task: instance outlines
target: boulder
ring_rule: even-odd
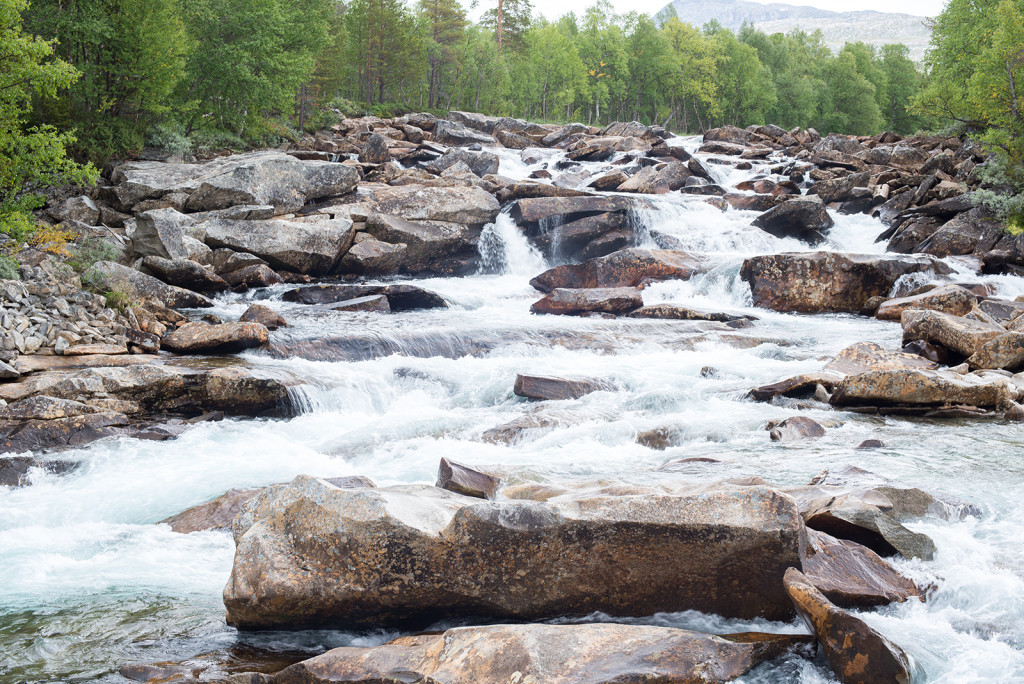
[[[918,355],[901,352],[893,352],[885,349],[876,343],[868,342],[859,342],[844,349],[831,361],[823,368],[824,372],[842,375],[854,375],[865,372],[879,370],[891,370],[918,369],[933,370],[937,368],[937,364]]]
[[[254,415],[269,410],[287,408],[290,404],[287,387],[282,381],[263,378],[240,366],[201,368],[140,363],[131,365],[94,367],[36,372],[17,383],[0,385],[0,398],[10,402],[40,395],[83,402],[99,399],[115,399],[125,406],[131,405],[144,413],[194,413],[220,410],[233,415]]]
[[[260,263],[240,268],[229,272],[224,275],[226,281],[232,288],[255,288],[268,287],[285,282],[280,275],[265,264]]]
[[[975,208],[957,215],[931,234],[914,248],[915,252],[931,254],[942,257],[971,254],[983,254],[993,249],[998,241],[1006,234],[1004,225],[992,216],[991,212],[983,208]]]
[[[375,133],[371,133],[364,142],[363,146],[358,155],[358,161],[371,164],[381,164],[390,160],[391,156],[387,139],[381,135]]]
[[[189,258],[189,253],[184,238],[190,235],[190,230],[197,223],[194,219],[173,209],[165,208],[143,212],[136,217],[134,227],[128,234],[132,244],[132,249],[136,257],[154,256],[168,259]]]
[[[509,149],[522,150],[536,145],[536,142],[522,135],[505,130],[496,130],[495,137],[502,146]]]
[[[268,329],[260,323],[250,322],[231,322],[214,325],[201,322],[192,322],[184,325],[162,337],[162,348],[181,354],[233,353],[266,344],[268,340]]]
[[[462,149],[454,149],[424,165],[424,168],[434,174],[439,175],[459,162],[464,162],[474,174],[482,178],[486,175],[499,173],[500,161],[497,155],[489,152],[474,152]]]
[[[239,322],[251,322],[261,324],[269,330],[275,330],[280,327],[286,327],[288,322],[278,313],[272,309],[264,305],[258,304],[251,304],[239,318]]]
[[[648,615],[662,611],[696,610],[741,618],[788,619],[792,613],[780,580],[786,568],[797,565],[805,531],[793,499],[766,487],[725,485],[627,495],[600,491],[546,501],[514,500],[490,503],[421,484],[373,489],[339,489],[321,480],[301,475],[281,490],[266,491],[247,505],[234,523],[236,551],[231,577],[224,592],[228,623],[242,629],[350,628],[359,624],[422,624],[466,616],[529,620],[602,611],[611,615]]]
[[[746,259],[741,267],[741,276],[750,285],[755,305],[775,310],[805,313],[840,312],[859,313],[870,298],[888,295],[896,281],[902,276],[911,273],[942,275],[951,273],[952,269],[931,256],[863,255],[820,251],[803,253],[786,253],[758,256]]]
[[[396,275],[401,271],[406,259],[407,245],[403,243],[394,244],[368,237],[359,240],[350,248],[342,259],[338,269],[342,273],[356,274],[367,276],[381,276]]]
[[[397,187],[386,187],[374,190],[368,208],[379,213],[397,216],[410,221],[441,221],[476,226],[481,226],[494,221],[500,211],[500,204],[491,194],[478,187],[435,187],[419,185],[408,185]]]
[[[448,302],[441,295],[414,285],[402,284],[393,285],[320,285],[292,290],[285,293],[283,297],[285,301],[295,302],[309,305],[326,304],[362,297],[378,295],[386,296],[391,310],[396,311],[436,308],[448,308]]]
[[[69,198],[47,208],[46,213],[58,222],[71,221],[77,221],[90,226],[96,226],[100,220],[101,210],[93,200],[87,196],[83,195]]]
[[[439,222],[412,222],[396,216],[374,212],[369,214],[365,223],[365,232],[383,242],[406,245],[399,268],[401,272],[413,274],[443,270],[444,263],[449,259],[476,255],[480,231],[462,224]]]
[[[102,261],[95,264],[84,274],[103,291],[124,293],[132,300],[152,299],[169,308],[213,307],[213,302],[201,295],[185,289],[164,283],[158,279],[117,263],[108,261]]]
[[[848,540],[841,540],[813,529],[807,529],[808,541],[802,563],[803,572],[809,581],[832,602],[842,607],[859,608],[886,605],[895,602],[905,602],[908,598],[922,595],[921,590],[909,579],[905,577],[869,548]]]
[[[451,684],[483,684],[513,682],[556,684],[606,684],[610,682],[685,682],[716,684],[731,681],[761,663],[776,658],[811,641],[807,636],[754,633],[716,635],[658,626],[597,623],[574,625],[525,624],[458,627],[444,632],[403,637],[377,647],[341,647],[289,667],[277,675],[253,675],[252,684],[325,684],[339,682],[425,682]]]
[[[797,196],[774,206],[754,220],[753,225],[779,238],[796,238],[814,244],[825,241],[825,233],[833,227],[834,222],[827,212],[821,199],[813,196]]]
[[[877,370],[846,377],[837,386],[831,397],[831,403],[836,406],[913,406],[936,407],[951,405],[963,405],[984,408],[997,408],[1008,404],[1015,396],[1008,379],[1000,375],[959,374],[949,371],[923,370]]]
[[[450,111],[447,116],[447,120],[468,128],[488,134],[492,133],[496,125],[501,121],[500,117],[489,116],[473,112],[455,111]],[[434,130],[436,130],[437,120],[434,120]]]
[[[796,442],[823,437],[826,433],[825,428],[812,419],[801,416],[794,416],[780,422],[770,428],[770,439],[774,442]]]
[[[486,499],[494,499],[502,481],[496,477],[465,466],[445,458],[441,458],[436,486],[442,489],[471,497]]]
[[[570,123],[548,134],[542,139],[541,144],[547,147],[555,147],[572,136],[589,134],[590,127],[581,123]]]
[[[115,168],[111,177],[114,183],[113,193],[122,209],[128,210],[143,200],[157,199],[173,193],[182,193],[188,196],[187,210],[191,212],[225,209],[239,205],[273,205],[278,214],[296,210],[309,201],[348,194],[358,183],[358,172],[347,165],[320,161],[302,161],[284,153],[273,151],[262,151],[217,158],[201,164],[177,164],[151,161],[129,162]]]
[[[148,256],[143,259],[143,266],[152,274],[170,285],[181,287],[190,290],[204,292],[215,292],[228,289],[228,283],[214,272],[198,263],[189,259],[169,259],[153,256]]]
[[[794,568],[790,568],[785,575],[785,587],[798,613],[811,628],[819,642],[834,673],[843,684],[879,684],[883,683],[906,684],[910,681],[910,668],[908,659],[904,651],[871,628],[859,618],[833,605],[804,575]]]
[[[494,144],[495,140],[491,135],[474,130],[456,122],[445,120],[438,120],[433,131],[433,140],[443,145],[458,146],[469,146],[475,144]]]
[[[884,320],[900,320],[903,312],[911,309],[920,310],[932,310],[950,314],[954,316],[964,316],[972,310],[977,302],[978,297],[968,290],[957,285],[945,285],[917,295],[892,299],[883,302],[876,311],[875,317]]]
[[[1003,369],[1013,372],[1024,370],[1024,333],[1018,332],[1011,332],[993,338],[979,347],[976,352],[968,357],[967,362],[971,369]]]
[[[225,247],[233,250],[253,254],[263,259],[272,267],[309,275],[324,275],[330,272],[352,243],[355,232],[351,221],[343,218],[312,221],[275,219],[260,221],[244,221],[216,220],[204,224],[207,244],[213,247]]]
[[[127,417],[119,413],[95,411],[49,418],[26,418],[7,419],[7,406],[0,410],[0,453],[13,453],[30,452],[85,444],[105,437],[122,434],[129,422]]]
[[[602,288],[641,287],[652,282],[674,279],[687,280],[706,265],[703,257],[679,250],[656,250],[634,248],[621,250],[607,256],[588,260],[582,264],[557,266],[537,276],[530,281],[530,285],[543,292],[550,292],[557,288]]]
[[[605,381],[593,379],[572,379],[548,376],[526,375],[520,374],[516,377],[513,393],[518,396],[536,400],[564,400],[577,399],[587,394],[598,391],[609,391],[615,389],[614,385]]]
[[[0,486],[13,487],[25,486],[30,484],[31,477],[30,473],[32,469],[39,469],[46,473],[53,474],[58,474],[71,471],[79,466],[79,462],[62,460],[41,459],[29,456],[12,456],[10,457],[0,457]]]
[[[808,192],[808,196],[816,196],[825,204],[844,201],[854,199],[854,188],[866,188],[870,182],[870,174],[866,172],[850,174],[837,178],[816,182]]]
[[[628,315],[633,318],[638,318],[668,320],[684,320],[707,321],[727,323],[755,320],[757,319],[751,315],[732,314],[669,304],[656,304],[642,307]]]
[[[952,315],[938,311],[926,310],[905,310],[901,316],[904,344],[917,340],[922,340],[940,345],[968,357],[972,355],[986,343],[1005,334],[1006,330],[997,324],[965,317]]]
[[[541,314],[576,315],[589,312],[597,312],[613,314],[623,314],[640,308],[643,304],[641,291],[631,287],[616,287],[612,288],[598,288],[578,289],[556,288],[531,306],[531,312]]]

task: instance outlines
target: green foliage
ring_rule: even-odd
[[[68,88],[77,78],[77,72],[68,63],[52,58],[53,43],[27,34],[23,31],[21,13],[27,9],[26,0],[0,0],[0,62],[5,66],[0,72],[0,232],[8,237],[5,250],[14,251],[30,238],[35,229],[35,222],[29,212],[43,205],[44,199],[40,192],[49,186],[61,184],[82,184],[94,182],[97,172],[90,166],[80,166],[67,158],[65,148],[74,142],[74,137],[45,125],[26,127],[26,119],[32,97],[54,96],[59,89]]]
[[[129,294],[121,290],[113,290],[102,293],[106,300],[106,306],[119,312],[124,313],[126,309],[133,304],[133,299]]]
[[[70,248],[70,256],[65,259],[66,264],[79,274],[84,274],[96,263],[102,261],[116,261],[120,255],[118,249],[107,240],[90,235],[84,237],[75,245]]]
[[[146,139],[147,145],[172,153],[184,156],[191,154],[193,147],[193,143],[186,135],[183,129],[173,123],[169,122],[156,125],[150,129]]]

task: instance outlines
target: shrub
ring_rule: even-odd
[[[41,224],[28,240],[29,244],[49,254],[66,258],[72,256],[69,246],[77,237],[75,233],[60,226]]]
[[[150,130],[146,141],[149,146],[155,147],[177,155],[186,156],[192,153],[193,144],[178,125],[170,123],[157,124]]]
[[[12,257],[4,255],[0,255],[0,279],[5,280],[20,280],[19,266],[18,262]]]
[[[96,263],[100,261],[115,261],[119,255],[118,249],[107,240],[93,236],[85,236],[79,244],[70,248],[70,254],[66,259],[66,264],[79,274],[83,274],[82,280],[83,286],[90,290],[86,285],[86,272]]]
[[[128,307],[132,305],[132,298],[126,292],[119,290],[113,290],[103,293],[106,300],[106,306],[123,314]]]

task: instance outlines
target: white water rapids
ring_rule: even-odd
[[[382,643],[397,632],[319,632],[240,634],[225,625],[221,593],[233,561],[231,536],[214,531],[180,535],[155,522],[235,488],[286,482],[299,473],[325,477],[363,474],[381,485],[434,481],[440,456],[475,466],[500,465],[521,477],[642,482],[665,478],[707,480],[755,474],[778,486],[804,484],[823,470],[854,465],[912,485],[976,503],[984,515],[955,523],[928,519],[908,526],[933,538],[939,550],[933,562],[894,560],[900,571],[935,589],[924,603],[913,600],[862,614],[867,622],[907,650],[914,662],[916,682],[1024,682],[1024,436],[1019,425],[996,420],[914,420],[815,410],[805,414],[833,426],[821,440],[783,445],[770,442],[764,424],[793,415],[798,409],[742,400],[749,388],[822,367],[828,358],[855,341],[874,341],[897,350],[902,335],[898,324],[852,316],[779,314],[750,307],[749,289],[737,276],[744,256],[809,248],[796,240],[779,240],[749,225],[755,212],[717,210],[699,198],[674,194],[649,198],[658,209],[637,215],[644,235],[670,236],[676,247],[712,255],[715,267],[690,281],[663,282],[644,291],[645,303],[669,302],[759,316],[752,328],[707,335],[688,322],[530,315],[529,305],[540,296],[527,281],[549,266],[505,214],[485,230],[480,249],[489,274],[415,282],[450,298],[454,308],[385,315],[370,313],[311,314],[279,299],[286,288],[221,297],[214,312],[226,319],[236,318],[256,296],[265,299],[289,321],[289,327],[272,333],[272,342],[306,351],[299,358],[252,351],[243,356],[252,366],[302,380],[292,394],[302,413],[289,420],[231,420],[196,425],[173,442],[106,439],[62,454],[83,464],[69,475],[34,474],[31,487],[0,489],[0,682],[123,681],[115,671],[126,662],[179,659],[237,644],[311,653],[336,645]],[[608,377],[620,388],[569,402],[529,403],[511,394],[516,373]],[[686,612],[634,620],[718,632],[745,631],[806,632],[802,623],[745,622]],[[825,662],[793,656],[762,666],[739,682],[835,682]],[[881,224],[867,216],[837,216],[827,249],[878,253]],[[531,431],[512,445],[481,440],[483,432],[533,412],[556,424]],[[636,433],[662,427],[673,430],[677,445],[660,452],[636,444]],[[521,178],[538,168],[503,149],[501,174]],[[1024,293],[1024,279],[985,276],[1005,298]],[[751,172],[711,166],[728,186],[766,171],[757,164]],[[656,470],[672,460],[709,457],[720,462],[676,464],[669,473]],[[868,437],[884,441],[883,449],[856,452],[853,447]]]

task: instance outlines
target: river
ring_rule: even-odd
[[[924,604],[915,600],[863,613],[864,619],[911,654],[918,682],[1024,682],[1024,436],[1019,425],[997,420],[928,420],[870,416],[818,408],[802,412],[830,426],[821,440],[782,445],[770,442],[764,424],[793,415],[798,409],[742,400],[749,388],[822,367],[829,357],[856,341],[872,341],[897,350],[901,335],[899,324],[847,315],[789,315],[751,308],[749,289],[737,276],[744,256],[809,249],[799,241],[777,239],[749,225],[756,212],[718,210],[697,197],[675,194],[650,197],[656,208],[633,216],[642,246],[655,246],[654,238],[712,257],[715,267],[689,281],[664,282],[644,290],[644,304],[668,302],[755,315],[753,328],[707,333],[689,322],[531,315],[528,307],[540,296],[527,281],[551,265],[528,244],[506,213],[486,229],[480,246],[486,271],[474,276],[416,281],[452,300],[453,308],[386,315],[371,313],[309,314],[302,305],[279,301],[286,287],[218,298],[214,313],[231,320],[257,298],[283,313],[290,326],[272,333],[273,349],[244,353],[245,361],[260,370],[300,380],[291,395],[298,414],[287,420],[230,420],[196,425],[177,439],[160,443],[115,437],[61,454],[82,464],[69,475],[35,473],[32,486],[0,489],[0,682],[122,682],[116,668],[127,662],[177,659],[233,646],[312,654],[337,645],[381,643],[399,633],[384,631],[241,634],[226,626],[221,595],[234,556],[231,536],[218,532],[175,534],[159,520],[234,488],[285,482],[300,473],[326,477],[363,474],[381,485],[434,482],[440,456],[475,466],[495,465],[521,479],[645,482],[666,478],[700,480],[756,475],[778,486],[805,484],[822,470],[858,466],[883,476],[976,503],[983,515],[952,523],[929,519],[907,525],[934,538],[938,551],[931,562],[894,560],[901,572],[934,589]],[[613,380],[618,391],[592,393],[577,401],[532,405],[511,393],[516,373],[591,376]],[[749,630],[807,633],[802,623],[745,622],[683,612],[633,620],[722,632]],[[760,667],[738,682],[835,682],[825,662],[792,656]],[[833,215],[837,222],[824,249],[852,252],[881,252],[874,239],[885,228],[871,217]],[[530,430],[512,444],[482,440],[484,431],[532,413],[553,426]],[[657,427],[672,431],[674,445],[659,452],[635,443],[636,434]],[[523,178],[541,165],[526,165],[514,151],[500,150],[502,175]],[[757,164],[750,172],[711,165],[723,184],[732,185],[766,170]],[[1024,293],[1024,279],[984,276],[1006,298]],[[853,449],[868,437],[885,442],[880,450]],[[692,457],[710,457],[718,463],[677,462]],[[696,149],[696,139],[676,139],[672,142]],[[972,283],[980,278],[954,263]]]

